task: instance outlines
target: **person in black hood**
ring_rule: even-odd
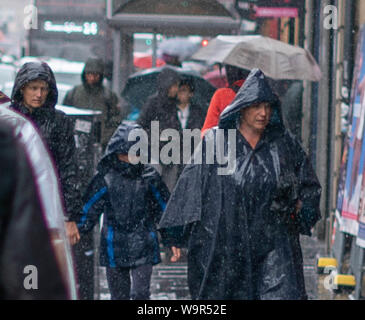
[[[169,196],[169,192],[158,173],[153,167],[139,163],[134,165],[128,161],[128,152],[135,142],[128,141],[128,135],[134,130],[142,128],[138,125],[133,125],[122,122],[113,135],[102,158],[97,166],[98,172],[92,180],[84,196],[83,216],[77,226],[82,234],[89,232],[98,220],[100,214],[104,212],[103,224],[100,249],[100,266],[106,266],[107,278],[112,300],[137,299],[149,299],[150,293],[150,282],[153,266],[161,261],[156,226],[166,205]],[[130,272],[133,280],[131,289]]]
[[[137,121],[137,123],[141,125],[143,129],[147,131],[150,137],[151,123],[153,121],[159,121],[160,125],[160,132],[165,129],[171,127],[171,123],[175,120],[176,116],[177,93],[179,88],[180,78],[178,72],[171,68],[165,67],[158,76],[157,81],[157,89],[156,93],[150,96],[145,104],[142,108],[141,112]]]
[[[101,143],[104,151],[110,138],[120,123],[121,119],[121,108],[119,100],[116,94],[103,85],[104,73],[105,66],[103,61],[99,58],[90,58],[86,61],[84,69],[81,75],[82,84],[76,86],[68,92],[67,92],[63,102],[64,105],[72,106],[89,109],[102,111],[101,136]]]
[[[171,196],[159,225],[161,229],[184,225],[188,242],[188,283],[192,299],[217,299],[268,300],[277,299],[294,300],[307,298],[304,281],[302,256],[299,238],[300,234],[311,236],[311,230],[320,217],[319,207],[321,191],[320,185],[307,156],[295,137],[283,125],[279,100],[270,87],[264,74],[259,69],[253,69],[250,74],[232,102],[221,114],[218,127],[212,128],[204,137],[200,148],[202,159],[193,158],[194,163],[186,166]],[[225,164],[221,160],[218,151],[210,155],[209,150],[219,150],[233,165],[230,171],[223,172]],[[186,245],[180,236],[169,242],[175,245],[175,249]]]
[[[177,71],[170,67],[165,67],[158,76],[157,81],[157,92],[149,97],[142,109],[137,121],[147,133],[149,140],[149,144],[151,149],[151,126],[152,121],[157,121],[159,125],[159,134],[166,129],[182,130],[177,114],[177,107],[178,101],[177,96],[181,79]],[[179,166],[173,165],[167,165],[161,164],[160,168],[163,181],[166,183],[171,192],[176,182],[179,171]],[[163,147],[163,143],[160,143],[159,149],[159,153]],[[150,150],[150,155],[153,155],[152,150]]]
[[[80,238],[75,221],[77,221],[81,206],[81,196],[77,188],[77,165],[75,155],[76,150],[73,132],[73,127],[72,123],[63,112],[55,109],[58,96],[58,92],[54,75],[50,67],[44,62],[30,62],[23,65],[16,76],[11,98],[12,102],[10,108],[22,114],[32,121],[39,130],[46,143],[53,158],[56,169],[60,179],[60,183],[64,200],[66,215],[66,228],[71,244],[77,243]]]

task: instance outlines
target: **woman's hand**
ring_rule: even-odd
[[[170,260],[172,262],[176,262],[180,259],[181,255],[181,249],[179,248],[177,248],[173,246],[172,248],[171,246],[171,248],[173,255]]]

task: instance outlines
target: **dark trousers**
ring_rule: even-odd
[[[94,300],[94,265],[93,236],[93,232],[89,232],[88,234],[82,235],[80,240],[77,244],[73,246],[74,259],[76,270],[76,274],[78,286],[78,292],[80,300]]]
[[[152,272],[152,265],[143,265],[135,268],[115,268],[107,267],[106,272],[108,284],[111,295],[111,300],[150,300],[150,284]]]

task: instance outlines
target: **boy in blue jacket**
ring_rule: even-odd
[[[103,212],[104,214],[103,225],[101,233],[100,256],[100,265],[106,267],[107,279],[112,300],[145,300],[150,298],[150,283],[152,272],[152,266],[161,262],[156,226],[160,219],[169,197],[169,192],[166,186],[162,181],[158,172],[152,166],[140,164],[131,164],[128,160],[128,152],[135,142],[128,140],[128,135],[132,130],[142,128],[138,125],[122,123],[117,129],[108,143],[105,154],[100,161],[97,168],[98,172],[92,180],[85,194],[82,217],[78,224],[80,233],[90,232]],[[178,260],[174,256],[171,261]],[[130,279],[130,274],[132,279],[132,286]]]

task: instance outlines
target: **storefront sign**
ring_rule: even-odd
[[[85,35],[97,35],[98,31],[98,24],[95,22],[90,22],[76,23],[71,21],[67,21],[62,24],[57,24],[51,21],[47,20],[46,22],[45,20],[43,27],[44,27],[44,31],[49,32],[57,32],[70,34],[73,33],[77,33]]]
[[[295,18],[298,17],[298,8],[278,7],[277,8],[271,7],[256,7],[256,17],[262,18],[265,17],[272,17],[276,18],[287,17]]]
[[[242,18],[253,20],[257,18],[283,18],[281,17],[297,18],[299,15],[299,11],[303,9],[303,1],[295,0],[273,0],[269,1],[265,0],[235,0],[235,7],[237,11],[238,11]]]

